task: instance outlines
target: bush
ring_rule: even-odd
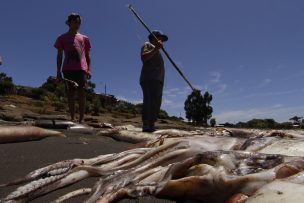
[[[32,103],[33,106],[38,107],[43,107],[44,105],[45,104],[41,101],[36,101]]]
[[[11,77],[9,77],[4,73],[0,73],[0,94],[4,95],[5,94],[13,94],[15,91],[15,84],[14,86],[13,81]]]
[[[53,104],[54,108],[55,106],[55,111],[65,112],[67,108],[67,105],[64,103],[59,101],[55,101]]]
[[[56,85],[52,83],[45,83],[40,87],[50,92],[55,92],[56,88]]]
[[[102,106],[100,100],[96,95],[93,99],[92,104],[92,109],[93,115],[98,116],[102,108]]]
[[[236,127],[241,128],[249,128],[266,129],[291,129],[293,128],[293,124],[290,122],[277,123],[274,119],[253,119],[247,122],[240,122],[236,124]]]
[[[292,129],[293,128],[293,124],[290,122],[284,122],[279,124],[278,123],[277,128],[284,129]]]
[[[30,96],[34,99],[41,99],[44,94],[45,94],[45,90],[41,88],[33,88],[31,91],[32,95]]]
[[[9,94],[13,94],[15,89],[15,85],[11,82],[6,80],[2,81],[0,81],[0,94],[2,95]]]
[[[126,113],[132,113],[132,115],[135,111],[135,105],[131,103],[123,101],[118,101],[115,106],[114,109],[116,111]]]
[[[214,118],[213,117],[210,121],[210,123],[211,127],[215,127],[216,123],[216,119]]]
[[[182,117],[172,116],[168,118],[169,120],[176,121],[183,121],[184,119]]]
[[[161,109],[158,115],[158,118],[161,119],[168,119],[169,117],[168,113],[164,110]]]

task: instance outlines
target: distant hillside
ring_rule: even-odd
[[[65,118],[68,119],[68,110],[66,93],[65,89],[65,85],[62,81],[58,83],[51,79],[47,79],[40,87],[32,87],[16,85],[13,82],[12,78],[3,73],[0,73],[0,86],[1,92],[0,103],[2,110],[0,106],[0,119],[9,120],[15,120],[19,121],[25,119],[36,118],[42,115],[65,115]],[[124,121],[137,123],[139,126],[141,122],[141,116],[142,104],[134,104],[130,102],[117,99],[114,95],[97,94],[94,92],[95,84],[89,81],[89,87],[87,91],[86,116],[88,118],[93,117],[96,119],[113,123],[124,123]],[[181,118],[174,117],[170,117],[166,111],[162,110],[159,115],[160,121],[164,124],[168,124],[172,122],[182,123],[179,125],[185,125]],[[13,106],[16,106],[15,110]]]

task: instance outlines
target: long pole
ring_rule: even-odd
[[[183,78],[193,91],[195,90],[195,89],[190,82],[183,73],[177,65],[170,56],[169,54],[163,46],[162,48],[161,48],[164,53],[167,57],[171,63],[175,68],[181,76]],[[132,6],[133,5],[129,5],[128,7],[131,11],[142,24],[153,37],[157,40],[158,40],[156,36],[155,36],[147,25],[137,13]]]

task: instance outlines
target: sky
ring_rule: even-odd
[[[142,93],[139,83],[139,77],[142,64],[139,53],[142,45],[147,39],[147,32],[126,7],[131,3],[135,9],[152,29],[160,30],[169,36],[169,41],[165,43],[165,47],[172,57],[195,87],[203,91],[209,91],[213,96],[212,105],[214,109],[213,115],[218,123],[229,122],[247,121],[253,118],[273,118],[281,123],[294,116],[303,116],[304,112],[304,12],[304,0],[210,0],[132,0],[128,1],[118,0],[54,0],[50,1],[32,0],[23,1],[17,0],[0,0],[0,55],[4,59],[0,70],[12,77],[15,84],[39,87],[51,75],[56,75],[56,51],[53,45],[58,36],[68,30],[64,22],[70,12],[79,12],[83,18],[82,26],[79,32],[88,36],[92,45],[92,81],[97,84],[96,91],[103,92],[106,83],[108,93],[135,103],[142,102]],[[191,90],[166,58],[165,60],[166,73],[162,107],[172,115],[184,116],[184,103]]]

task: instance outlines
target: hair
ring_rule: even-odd
[[[68,25],[70,25],[70,23],[74,20],[79,19],[80,23],[81,23],[82,20],[80,14],[78,13],[71,13],[68,17],[68,19],[64,22]]]

